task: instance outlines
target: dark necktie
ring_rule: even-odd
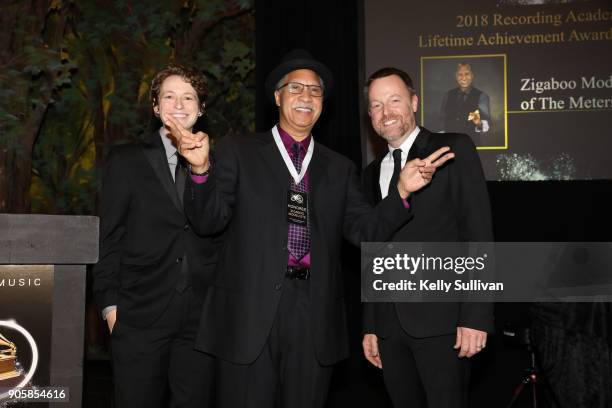
[[[183,197],[185,185],[186,173],[185,159],[177,152],[176,154],[177,158],[177,163],[175,169],[175,177],[174,177],[176,189],[179,199],[180,203],[183,204]]]
[[[310,251],[310,235],[308,223],[304,226],[289,223],[288,248],[290,252],[298,261]],[[302,165],[302,158],[300,146],[298,143],[293,143],[291,147],[292,153],[291,158],[294,166],[299,175]],[[290,182],[292,190],[299,192],[308,192],[304,178],[296,185],[292,177],[290,177]]]
[[[389,185],[388,194],[390,194],[393,188],[397,189],[397,185],[402,166],[401,165],[401,158],[402,150],[398,148],[393,151],[394,167],[393,173]]]
[[[186,160],[176,151],[177,162],[174,177],[177,194],[181,205],[183,204],[183,197],[187,173],[187,167]],[[191,286],[191,281],[189,273],[188,258],[187,252],[185,251],[182,257],[181,267],[177,284],[175,289],[181,293]]]

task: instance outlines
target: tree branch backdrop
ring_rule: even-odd
[[[202,127],[213,137],[254,130],[255,95],[254,8],[252,0],[194,0],[190,1],[124,0],[8,0],[0,9],[0,213],[96,214],[97,193],[104,159],[111,146],[138,140],[160,124],[153,116],[148,96],[150,83],[156,71],[169,62],[178,62],[196,67],[208,75],[211,93],[207,102],[207,113]]]

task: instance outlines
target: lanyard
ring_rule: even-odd
[[[287,168],[291,175],[296,185],[299,184],[305,175],[313,155],[314,147],[314,140],[312,137],[306,154],[303,161],[300,173],[298,174],[288,153],[283,143],[276,125],[272,129],[272,133],[277,146],[285,163]]]

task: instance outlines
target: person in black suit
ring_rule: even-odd
[[[116,147],[110,152],[105,166],[101,203],[100,260],[93,270],[95,297],[111,332],[111,351],[116,407],[206,407],[211,398],[213,367],[212,357],[195,350],[194,343],[204,296],[212,277],[216,260],[216,237],[203,237],[195,233],[184,213],[182,202],[187,170],[177,154],[175,141],[164,126],[141,143]],[[190,130],[204,111],[204,99],[207,92],[206,79],[201,73],[179,65],[169,65],[156,74],[151,87],[153,110],[157,116],[169,116]]]
[[[367,203],[361,192],[355,166],[346,158],[315,142],[310,133],[322,110],[324,96],[328,96],[332,86],[332,76],[328,69],[303,50],[296,50],[286,55],[282,63],[269,74],[264,88],[279,108],[279,123],[270,131],[258,134],[224,138],[218,144],[208,179],[201,183],[198,179],[209,170],[208,139],[186,132],[178,126],[173,131],[180,136],[180,151],[192,165],[192,175],[185,198],[185,209],[195,228],[203,234],[227,229],[227,236],[220,254],[216,278],[206,299],[196,347],[218,357],[220,365],[219,407],[280,407],[324,407],[333,365],[348,355],[346,322],[340,261],[340,251],[343,235],[355,243],[365,240],[385,240],[413,215],[405,202],[410,193],[426,185],[436,167],[452,157],[447,148],[441,149],[428,159],[429,165],[420,159],[408,163],[389,196],[373,209]]]
[[[446,132],[454,132],[463,133],[469,135],[477,146],[490,144],[482,140],[481,135],[486,135],[490,130],[491,115],[490,112],[490,99],[487,93],[473,86],[474,75],[471,64],[463,62],[457,65],[455,76],[457,86],[444,94],[441,105],[440,113],[442,129]]]
[[[493,240],[490,208],[486,184],[474,144],[466,134],[434,133],[416,125],[415,118],[418,102],[410,76],[397,68],[384,68],[371,75],[367,82],[368,92],[368,107],[372,125],[377,134],[388,142],[388,151],[366,167],[363,177],[364,187],[371,205],[386,197],[390,178],[406,161],[416,157],[423,157],[442,146],[449,146],[457,157],[437,171],[429,186],[411,195],[410,203],[414,216],[391,236],[391,241],[402,242],[489,242]],[[386,386],[395,407],[467,407],[467,402],[470,358],[486,346],[487,332],[493,329],[492,304],[478,303],[365,303],[364,308],[364,331],[363,346],[365,357],[373,364],[382,370]]]

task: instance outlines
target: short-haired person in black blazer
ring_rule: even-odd
[[[182,203],[187,171],[177,152],[176,143],[164,125],[142,143],[119,146],[112,149],[106,161],[101,199],[100,260],[93,270],[95,297],[111,332],[111,346],[115,407],[137,408],[168,407],[207,407],[211,398],[213,374],[213,358],[193,349],[204,296],[213,274],[217,256],[215,239],[198,235],[191,226],[184,212]],[[158,72],[151,85],[151,96],[154,113],[159,117],[168,116],[190,130],[204,111],[204,99],[207,92],[206,77],[197,71],[178,65],[170,65]]]
[[[443,146],[449,146],[457,157],[439,169],[431,182],[426,188],[411,194],[410,203],[414,216],[391,236],[391,242],[489,242],[493,240],[490,207],[485,179],[474,144],[466,134],[432,133],[416,124],[415,118],[418,102],[410,76],[397,68],[384,68],[371,75],[368,81],[368,109],[373,129],[388,142],[388,150],[365,169],[363,177],[364,187],[370,203],[375,204],[388,196],[387,188],[395,166],[399,168],[414,157],[423,157]],[[467,406],[470,363],[468,359],[482,350],[493,325],[492,303],[406,303],[365,303],[364,308],[364,332],[363,347],[366,358],[377,367],[382,368],[385,384],[395,407],[461,408]]]
[[[340,250],[343,236],[357,244],[362,240],[386,240],[413,215],[404,199],[428,183],[436,167],[453,156],[444,148],[428,159],[409,162],[387,198],[372,209],[362,194],[355,167],[348,159],[315,142],[310,132],[322,112],[323,100],[330,92],[333,81],[329,70],[303,50],[296,50],[287,54],[280,65],[270,73],[266,82],[266,92],[279,109],[279,123],[270,131],[258,134],[225,137],[218,143],[207,181],[198,179],[209,170],[208,140],[177,127],[173,130],[180,138],[180,151],[192,165],[192,172],[185,198],[185,206],[188,216],[200,233],[228,230],[220,256],[216,277],[205,303],[197,343],[198,348],[219,357],[219,407],[324,407],[333,365],[348,355],[347,333],[340,259]]]

